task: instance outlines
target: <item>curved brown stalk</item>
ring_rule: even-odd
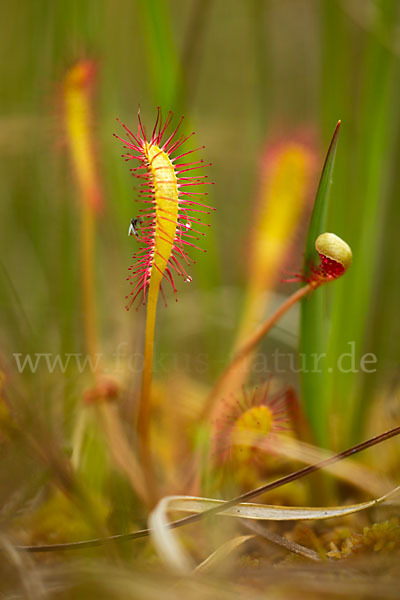
[[[394,428],[329,457],[325,458],[320,462],[310,465],[244,493],[223,503],[202,512],[189,515],[169,523],[169,528],[174,529],[197,522],[221,512],[242,502],[246,502],[275,489],[309,475],[337,462],[390,439],[400,434],[400,425]],[[130,533],[113,535],[107,538],[101,538],[67,543],[32,546],[15,546],[15,550],[29,552],[45,552],[63,550],[76,550],[99,546],[111,542],[125,542],[142,538],[151,534],[148,528]]]
[[[203,410],[202,417],[207,417],[212,411],[217,401],[225,390],[232,374],[238,369],[240,369],[241,365],[249,354],[253,351],[263,338],[293,305],[313,291],[316,287],[312,283],[308,283],[299,289],[286,299],[278,308],[242,345],[234,355],[231,361],[226,368],[215,384],[210,393]]]

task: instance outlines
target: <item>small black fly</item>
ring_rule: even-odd
[[[131,219],[131,220],[128,232],[128,236],[133,235],[134,235],[138,238],[138,233],[139,225],[142,223],[142,219],[139,217],[135,217]]]

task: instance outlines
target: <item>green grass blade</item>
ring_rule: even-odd
[[[340,424],[339,435],[341,445],[360,439],[367,412],[366,408],[371,392],[371,376],[360,368],[362,356],[367,353],[375,353],[375,342],[370,336],[375,306],[375,289],[378,273],[378,260],[383,236],[382,221],[388,199],[386,191],[388,172],[388,149],[394,146],[396,134],[393,124],[393,107],[398,105],[398,79],[399,69],[398,58],[381,41],[378,32],[387,31],[387,40],[395,40],[395,27],[398,4],[392,0],[379,0],[374,18],[371,22],[371,31],[361,67],[361,90],[363,102],[357,117],[358,127],[352,177],[354,186],[346,199],[351,202],[351,209],[340,214],[337,209],[333,220],[353,249],[354,263],[350,274],[335,286],[332,313],[332,329],[327,362],[335,374],[331,375],[327,389],[330,404],[335,411]],[[352,353],[355,360],[348,359],[346,365],[347,371],[336,369],[338,357],[344,353]]]
[[[301,384],[304,407],[317,443],[324,444],[328,438],[328,428],[325,407],[321,405],[324,373],[314,368],[313,354],[319,355],[326,352],[327,334],[325,307],[325,288],[317,290],[311,297],[303,299],[301,309],[300,340],[300,359],[304,358],[304,362],[300,361],[301,371]],[[306,242],[304,269],[309,269],[310,264],[316,264],[317,255],[314,246],[315,241],[319,234],[326,230],[329,195],[331,185],[340,125],[340,120],[335,129],[325,160],[317,193]]]
[[[181,78],[178,55],[171,25],[171,21],[168,6],[164,0],[146,0],[146,2],[137,2],[138,11],[142,18],[145,41],[147,45],[150,72],[152,80],[153,96],[156,103],[166,110],[176,110],[176,106],[171,105],[173,100],[180,97],[177,88],[181,89]]]
[[[310,262],[315,262],[316,254],[314,246],[315,241],[319,234],[325,231],[327,215],[328,201],[331,184],[340,127],[341,122],[339,121],[336,126],[326,157],[321,176],[317,192],[306,241],[305,254],[305,267],[307,268]]]

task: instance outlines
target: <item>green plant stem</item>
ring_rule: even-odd
[[[327,230],[327,217],[336,153],[341,122],[339,120],[333,134],[322,171],[311,218],[305,247],[304,268],[307,271],[317,258],[315,247],[315,241],[319,234]],[[320,355],[327,352],[327,342],[328,330],[325,290],[323,292],[313,296],[309,302],[302,302],[300,317],[300,340],[299,347],[301,355],[307,358],[313,355]],[[329,445],[329,414],[327,405],[324,401],[325,373],[302,370],[300,374],[300,385],[304,407],[314,438],[318,444],[324,446]]]
[[[196,0],[192,3],[189,21],[185,35],[183,49],[181,57],[181,63],[182,85],[177,87],[176,93],[173,103],[173,107],[180,108],[183,112],[192,103],[195,93],[196,84],[199,77],[199,64],[202,53],[200,51],[207,23],[207,19],[212,5],[211,0]]]
[[[327,351],[325,381],[322,400],[332,418],[335,448],[341,447],[360,439],[372,397],[373,388],[370,376],[361,369],[358,373],[335,369],[339,355],[348,351],[349,343],[353,343],[356,363],[360,361],[364,352],[370,349],[376,354],[375,340],[370,337],[370,330],[376,308],[376,291],[379,287],[379,270],[385,270],[388,260],[378,261],[381,256],[382,240],[388,233],[382,226],[388,200],[387,185],[390,165],[388,158],[397,134],[395,123],[398,113],[398,101],[399,61],[387,48],[387,44],[396,39],[398,7],[396,0],[380,0],[375,2],[370,24],[370,34],[366,39],[362,63],[360,60],[359,105],[351,101],[352,112],[357,105],[357,112],[353,114],[355,138],[351,140],[350,152],[354,154],[350,170],[342,171],[341,179],[346,178],[342,186],[346,199],[346,207],[340,200],[332,203],[332,215],[329,220],[330,226],[349,242],[356,258],[350,277],[343,278],[333,290],[332,306],[330,318],[331,327]],[[336,36],[330,51],[335,52],[338,45]],[[341,94],[350,100],[352,93]],[[381,42],[382,33],[386,40],[384,47]],[[388,224],[393,217],[388,215]]]
[[[157,304],[160,280],[152,278],[149,289],[146,319],[145,338],[142,381],[141,397],[139,407],[137,424],[140,447],[141,458],[149,502],[151,504],[156,500],[157,496],[151,455],[150,432],[151,404],[151,394],[153,370],[154,340]]]
[[[146,56],[153,89],[153,95],[155,102],[165,108],[175,108],[170,104],[176,96],[180,97],[182,83],[181,72],[175,40],[172,29],[169,5],[165,0],[137,0],[136,4],[138,12],[142,22],[147,49]]]

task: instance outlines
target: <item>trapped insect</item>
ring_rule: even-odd
[[[138,237],[138,228],[141,223],[142,223],[142,219],[139,217],[135,217],[131,219],[129,228],[128,232],[128,236],[132,235],[136,235],[134,236]]]

